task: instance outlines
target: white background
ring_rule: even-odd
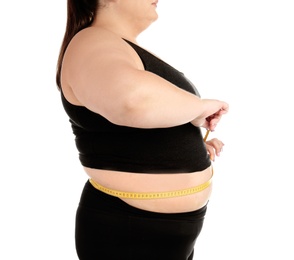
[[[293,201],[294,197],[293,178],[293,100],[292,95],[294,84],[294,9],[292,0],[222,0],[180,0],[160,0],[158,6],[159,20],[140,36],[139,43],[184,73],[198,88],[203,98],[215,98],[227,101],[232,108],[211,136],[220,138],[225,144],[224,152],[214,163],[215,168],[214,189],[203,230],[196,244],[195,259],[208,260],[216,259],[237,260],[247,260],[274,259],[293,260],[294,224]],[[65,26],[66,12],[66,1],[56,0],[51,1],[21,0],[1,2],[0,79],[1,94],[0,111],[1,115],[0,142],[0,201],[1,205],[0,224],[0,259],[28,259],[32,260],[77,259],[74,244],[74,219],[79,196],[86,177],[80,165],[68,119],[63,110],[55,83],[56,61]]]

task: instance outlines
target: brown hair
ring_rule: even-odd
[[[99,0],[67,0],[67,19],[66,28],[63,40],[61,46],[57,64],[56,82],[59,89],[61,89],[61,71],[63,58],[66,50],[69,44],[72,39],[78,32],[87,27],[91,25],[96,15],[99,5]]]

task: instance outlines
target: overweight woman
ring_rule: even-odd
[[[201,127],[209,131],[213,131],[223,115],[228,112],[228,103],[214,99],[201,99],[199,93],[193,84],[179,71],[139,45],[135,39],[158,17],[157,10],[158,0],[68,0],[67,25],[58,60],[57,81],[63,105],[71,124],[80,161],[89,178],[83,189],[76,216],[76,247],[79,260],[107,260],[193,260],[195,242],[202,228],[208,201],[211,193],[213,170],[210,162],[222,151],[223,144],[219,139],[203,140]]]

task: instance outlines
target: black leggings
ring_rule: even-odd
[[[195,242],[202,228],[206,210],[206,206],[198,210],[186,213],[174,213],[170,214],[162,213],[158,213],[142,210],[129,205],[118,198],[107,195],[97,190],[88,182],[85,185],[77,212],[76,221],[76,249],[80,260],[186,260],[193,260]]]

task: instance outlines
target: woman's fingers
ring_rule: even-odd
[[[222,152],[224,144],[223,142],[216,138],[214,138],[206,142],[206,146],[207,150],[210,155],[211,160],[215,161],[215,155],[218,156],[220,156],[221,151]]]

